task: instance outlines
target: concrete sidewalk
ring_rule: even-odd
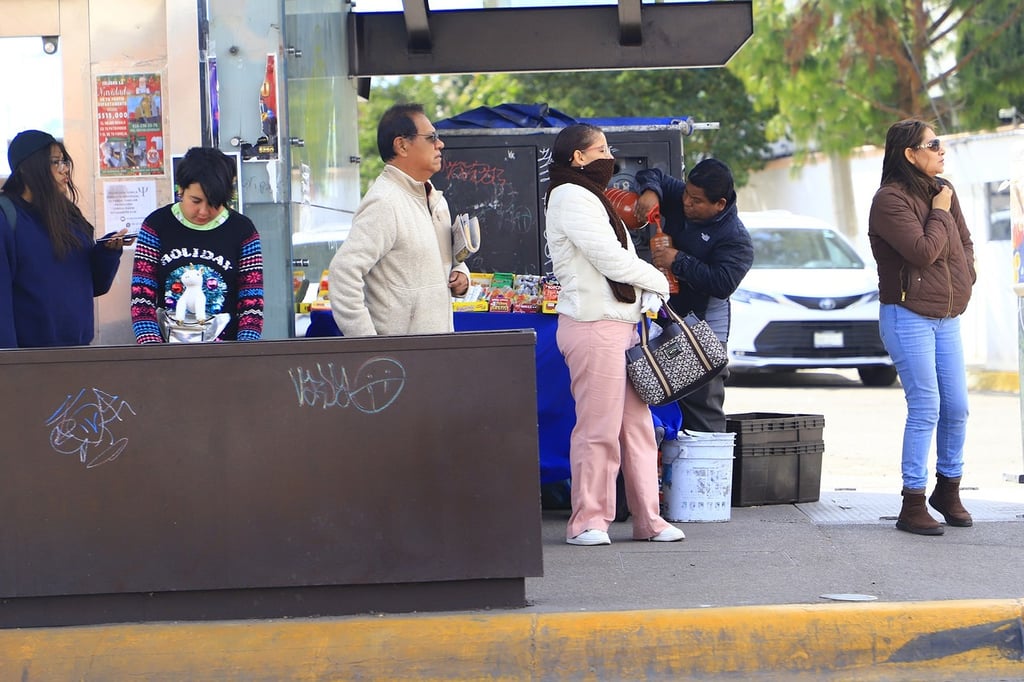
[[[965,599],[1024,599],[1024,492],[1019,485],[991,491],[966,491],[962,497],[977,521],[972,528],[947,528],[944,537],[923,537],[894,530],[894,522],[900,506],[899,494],[825,492],[817,503],[732,508],[729,522],[676,524],[688,534],[684,542],[663,544],[631,541],[629,521],[612,524],[612,546],[578,547],[564,543],[566,512],[544,512],[544,578],[527,579],[527,596],[534,611],[555,611],[646,609],[675,609],[778,604],[818,604],[830,602],[822,594],[856,594],[890,602]]]

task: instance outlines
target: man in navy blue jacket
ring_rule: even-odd
[[[730,325],[730,297],[753,264],[753,248],[751,238],[737,215],[736,196],[732,174],[727,165],[715,159],[704,159],[692,169],[686,182],[653,169],[639,171],[636,175],[638,195],[637,214],[645,217],[656,206],[660,207],[663,231],[671,238],[671,246],[659,248],[652,244],[653,263],[660,268],[670,269],[679,281],[679,292],[670,296],[669,303],[676,312],[684,316],[691,311],[707,322],[720,340],[727,344]],[[684,428],[693,431],[724,432],[726,427],[724,404],[724,384],[729,374],[727,368],[706,386],[680,400]]]

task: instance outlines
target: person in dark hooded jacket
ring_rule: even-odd
[[[730,297],[752,266],[754,254],[751,238],[738,216],[734,183],[731,171],[726,164],[716,159],[704,159],[691,170],[686,182],[663,173],[658,169],[645,169],[636,174],[638,198],[637,215],[646,216],[657,206],[660,211],[663,231],[671,238],[671,246],[660,248],[652,244],[653,262],[657,267],[670,269],[679,282],[679,291],[670,295],[668,304],[683,317],[691,312],[707,322],[723,344],[727,344],[731,320]],[[683,398],[678,402],[683,414],[683,427],[690,431],[724,432],[726,428],[724,405],[724,385],[729,373],[726,368],[703,388]]]

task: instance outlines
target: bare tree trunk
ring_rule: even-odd
[[[858,225],[854,197],[851,166],[849,156],[834,153],[829,155],[829,167],[835,217],[835,223],[842,233],[855,242],[857,241]]]

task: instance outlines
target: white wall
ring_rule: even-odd
[[[964,346],[968,365],[993,371],[1017,371],[1017,298],[1012,289],[1016,279],[1011,241],[988,241],[988,183],[1008,180],[1011,176],[1011,151],[1024,141],[1024,126],[988,133],[966,134],[942,138],[947,149],[945,175],[954,185],[975,243],[978,277],[970,306],[963,319]],[[828,157],[814,156],[801,170],[794,171],[791,158],[774,160],[764,170],[754,173],[749,184],[737,192],[740,210],[784,209],[816,217],[838,225]],[[853,208],[857,233],[851,236],[864,253],[870,253],[866,235],[868,214],[872,197],[879,184],[883,149],[879,147],[865,147],[856,151],[849,160],[853,186]]]
[[[64,137],[63,120],[63,104],[62,65],[60,52],[50,56],[43,52],[41,37],[0,37],[0,64],[18,64],[20,68],[6,68],[0,71],[0,91],[7,93],[33,93],[32,97],[21,96],[5,98],[4,104],[0,109],[0,142],[5,153],[0,154],[0,179],[9,176],[6,148],[17,133],[27,129],[36,129],[48,132],[60,139]],[[39,88],[38,83],[46,83],[47,87]]]

